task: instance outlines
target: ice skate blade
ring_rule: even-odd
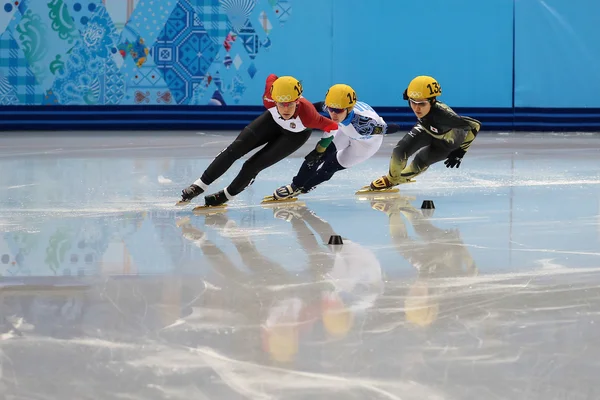
[[[279,199],[275,199],[272,195],[268,196],[265,196],[262,201],[261,204],[279,203],[279,204],[286,203],[290,203],[298,201],[298,198],[296,197],[287,198],[278,200]]]
[[[202,214],[202,215],[214,213],[218,213],[227,211],[227,207],[226,203],[221,205],[215,206],[198,206],[196,207],[191,211],[195,214]]]
[[[174,205],[177,206],[181,207],[189,204],[190,203],[189,199],[188,201],[181,200],[179,201]]]
[[[357,191],[355,194],[360,195],[358,194],[363,195],[368,194],[366,195],[389,194],[398,193],[399,189],[395,187],[391,188],[374,190],[369,187],[371,186],[365,186]]]
[[[306,207],[306,203],[302,201],[270,201],[272,202],[261,203],[262,207],[271,209],[278,208],[280,207],[286,209],[284,208],[295,209],[305,207]]]

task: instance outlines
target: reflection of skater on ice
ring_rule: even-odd
[[[261,347],[272,361],[290,363],[298,356],[303,341],[316,334],[315,325],[321,324],[329,338],[342,339],[350,332],[358,315],[363,315],[365,310],[369,309],[382,291],[383,283],[380,264],[371,251],[347,239],[342,246],[327,246],[326,238],[335,233],[330,225],[305,207],[294,205],[278,206],[273,209],[275,218],[290,222],[298,243],[308,258],[306,267],[301,274],[287,270],[285,265],[261,253],[251,237],[232,220],[223,214],[204,216],[205,226],[212,228],[234,245],[244,266],[236,266],[235,257],[207,238],[205,229],[192,226],[189,219],[182,220],[179,224],[186,238],[201,248],[215,272],[225,279],[222,285],[234,285],[231,290],[215,292],[212,296],[218,296],[217,304],[234,301],[234,305],[230,307],[244,320],[243,325],[260,326]],[[234,299],[228,294],[232,289],[235,293]]]
[[[332,337],[339,338],[346,336],[354,325],[354,321],[357,316],[364,316],[365,311],[373,306],[378,296],[382,294],[384,286],[380,262],[371,250],[345,237],[343,244],[334,246],[326,245],[330,236],[336,233],[327,221],[319,217],[312,211],[305,207],[291,207],[282,205],[274,210],[275,216],[291,223],[299,242],[309,256],[315,247],[315,235],[311,233],[310,228],[314,231],[320,239],[320,244],[316,244],[332,253],[332,259],[328,258],[329,266],[323,270],[322,278],[328,285],[321,295],[322,313],[322,319],[326,330]],[[320,261],[316,260],[317,266]]]
[[[303,277],[287,270],[279,263],[261,253],[255,243],[237,223],[222,213],[204,216],[204,226],[214,230],[233,244],[242,261],[243,267],[237,266],[233,254],[220,248],[216,243],[208,239],[205,230],[193,226],[188,218],[179,222],[185,237],[201,249],[215,272],[224,279],[223,283],[215,283],[220,287],[228,287],[228,290],[215,291],[207,299],[205,305],[212,308],[223,307],[236,315],[236,325],[248,327],[253,330],[249,335],[246,329],[240,338],[243,347],[247,348],[249,339],[253,348],[259,348],[267,354],[270,360],[281,363],[288,363],[294,360],[299,350],[299,336],[310,330],[318,317],[315,313],[316,308],[309,303],[318,291],[316,278],[309,278],[312,285],[304,285]]]
[[[413,266],[417,269],[417,280],[411,285],[405,301],[406,320],[420,326],[428,326],[437,319],[439,310],[439,297],[445,290],[435,285],[436,279],[473,276],[478,273],[474,260],[461,239],[459,231],[454,229],[450,230],[438,228],[431,223],[428,218],[424,217],[422,211],[411,205],[410,198],[403,196],[397,196],[378,199],[371,199],[371,207],[388,215],[390,235],[397,251]],[[410,225],[414,229],[417,238],[411,237],[408,232]]]

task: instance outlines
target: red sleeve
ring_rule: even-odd
[[[308,128],[319,129],[328,132],[338,129],[338,124],[330,119],[322,116],[318,113],[313,105],[309,101],[302,97],[298,105],[299,109],[298,111],[298,115],[303,124]]]
[[[275,74],[271,74],[267,77],[266,81],[265,90],[263,97],[263,102],[264,106],[268,109],[274,107],[275,103],[271,97],[271,88],[275,80],[279,79],[278,78]]]

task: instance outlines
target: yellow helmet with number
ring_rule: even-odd
[[[275,80],[271,88],[271,96],[275,102],[292,102],[297,100],[302,95],[303,91],[302,84],[295,78],[291,76],[282,76]]]
[[[352,109],[355,105],[357,101],[356,93],[352,87],[348,85],[344,84],[337,84],[330,87],[326,95],[325,101],[325,105],[328,107],[340,109]]]
[[[433,77],[427,76],[416,76],[410,83],[405,93],[405,100],[412,99],[429,99],[434,98],[441,95],[442,91],[441,87],[437,81]]]

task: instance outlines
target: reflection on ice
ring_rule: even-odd
[[[191,145],[185,157],[165,149],[136,160],[127,155],[83,159],[56,153],[31,161],[12,156],[1,158],[2,169],[16,172],[0,177],[0,262],[0,391],[7,397],[35,399],[65,398],[180,399],[197,398],[466,399],[472,398],[583,399],[599,397],[594,373],[600,358],[596,326],[600,307],[597,173],[588,150],[597,144],[594,138],[575,153],[564,151],[561,159],[531,147],[531,153],[517,158],[508,143],[495,150],[493,140],[482,137],[474,154],[458,173],[432,168],[425,177],[395,195],[354,196],[354,190],[387,164],[389,154],[382,152],[352,174],[343,171],[316,193],[305,195],[306,206],[283,204],[263,208],[258,204],[263,195],[296,170],[301,159],[289,159],[278,169],[269,170],[225,211],[200,215],[173,205],[177,190],[203,167],[214,148]],[[435,200],[435,213],[419,209],[424,199]],[[333,233],[345,238],[341,247],[326,244]]]

